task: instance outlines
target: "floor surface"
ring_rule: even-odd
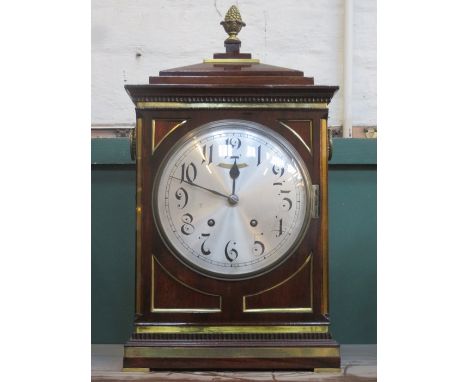
[[[313,381],[336,382],[367,382],[376,381],[376,345],[341,345],[341,351],[342,363],[341,372],[333,373],[318,373],[297,371],[275,372],[173,372],[122,372],[123,345],[92,345],[92,381],[96,382],[101,381],[112,382],[112,381],[173,382],[205,381],[212,382],[245,382],[249,381],[300,382]]]

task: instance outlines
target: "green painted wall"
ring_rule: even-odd
[[[362,165],[335,165],[330,167],[329,176],[329,217],[330,225],[329,229],[330,283],[330,314],[332,322],[332,332],[335,338],[341,343],[376,343],[377,300],[376,291],[376,180],[377,175],[376,166]]]
[[[91,195],[92,208],[91,213],[92,222],[91,249],[92,268],[91,273],[92,343],[122,343],[126,341],[131,333],[134,304],[134,264],[135,190],[135,173],[134,166],[92,166],[91,179],[92,190]]]
[[[334,139],[334,157],[330,164],[329,185],[330,219],[330,311],[333,335],[341,343],[376,343],[376,179],[377,175],[376,160],[376,140]],[[124,343],[131,333],[134,301],[134,240],[135,176],[134,167],[128,155],[128,140],[124,138],[92,140],[92,282],[92,343]]]

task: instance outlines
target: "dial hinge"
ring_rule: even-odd
[[[319,185],[311,185],[312,203],[312,218],[319,218],[319,199],[320,201],[319,194]]]

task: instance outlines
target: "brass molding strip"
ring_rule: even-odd
[[[142,119],[138,117],[136,128],[136,137],[137,141],[136,154],[137,180],[136,203],[136,279],[136,285],[135,308],[137,314],[142,314],[141,287],[141,264],[142,262],[141,257],[142,230],[141,232],[142,224],[142,149]]]
[[[300,268],[287,278],[279,283],[265,290],[249,295],[243,296],[243,312],[250,313],[299,313],[312,312],[312,308],[313,304],[312,298],[313,294],[311,289],[311,307],[287,308],[267,308],[251,309],[247,308],[247,298],[253,296],[259,295],[272,290],[280,286],[288,281],[297,275],[303,268],[309,264],[311,259],[311,255],[310,254]],[[312,269],[311,272],[312,275]]]
[[[284,121],[278,120],[279,123],[283,126],[287,128],[301,141],[311,154],[312,156],[313,140],[313,129],[312,120],[288,120]],[[295,130],[285,123],[290,121],[295,122],[309,122],[309,127],[310,141],[308,145],[303,139]]]
[[[320,124],[321,150],[320,167],[322,183],[321,188],[321,198],[322,196],[321,205],[321,240],[322,257],[323,261],[322,266],[322,302],[321,306],[323,314],[328,314],[329,310],[329,300],[328,261],[329,263],[328,256],[328,132],[327,119],[321,119]]]
[[[310,307],[288,308],[270,308],[246,309],[244,305],[243,310],[243,311],[247,313],[308,313],[312,312],[312,308]]]
[[[244,63],[251,64],[259,64],[261,60],[257,59],[236,59],[230,58],[228,59],[205,59],[204,58],[203,63],[224,64],[240,64]]]
[[[338,357],[340,353],[339,348],[335,347],[225,347],[221,348],[197,347],[132,347],[125,347],[124,356],[128,358],[221,358],[278,358],[327,357]]]
[[[342,372],[341,368],[314,368],[314,373],[340,373]]]
[[[173,102],[159,102],[141,101],[136,103],[136,108],[139,109],[328,109],[327,103],[293,103],[295,102],[287,103],[207,103]]]
[[[328,325],[298,326],[139,326],[135,326],[135,333],[177,333],[194,334],[213,333],[217,334],[240,333],[328,333]]]
[[[163,267],[161,263],[157,261],[156,257],[152,254],[152,262],[151,285],[151,312],[156,313],[217,313],[221,312],[222,301],[222,297],[218,295],[207,293],[194,288],[184,283],[177,279],[169,272]],[[159,266],[163,269],[165,273],[178,283],[189,289],[201,294],[218,297],[219,299],[219,308],[158,308],[154,306],[154,291],[155,269],[155,262],[158,262]]]
[[[122,368],[122,372],[136,372],[140,373],[141,372],[150,372],[150,368]]]

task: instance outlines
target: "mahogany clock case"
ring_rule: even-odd
[[[125,348],[124,367],[159,369],[306,369],[336,367],[340,365],[339,346],[329,333],[328,302],[328,242],[327,177],[329,134],[327,126],[328,104],[338,88],[333,86],[315,86],[312,78],[304,77],[302,72],[263,64],[226,64],[204,63],[161,72],[159,77],[150,77],[149,85],[127,85],[126,89],[136,106],[137,211],[136,288],[136,305],[135,330]],[[295,250],[278,266],[259,276],[237,280],[214,278],[200,273],[183,264],[165,244],[154,222],[152,208],[152,196],[154,179],[168,152],[186,134],[203,125],[220,120],[242,120],[266,126],[290,142],[304,162],[312,184],[318,186],[318,215],[311,218],[307,231]]]
[[[221,280],[205,276],[181,264],[166,246],[155,226],[152,213],[152,190],[154,177],[168,150],[189,131],[207,123],[224,119],[237,119],[255,122],[265,125],[280,134],[292,143],[306,164],[313,184],[320,184],[320,164],[318,160],[311,160],[311,154],[294,132],[281,125],[279,121],[295,120],[312,121],[312,135],[320,136],[320,119],[326,118],[326,111],[307,111],[293,112],[282,110],[216,110],[193,110],[184,112],[178,111],[158,111],[156,120],[178,121],[183,120],[188,121],[170,133],[159,145],[152,155],[152,122],[156,117],[150,110],[140,113],[143,122],[142,135],[142,183],[141,200],[142,210],[141,265],[138,270],[141,278],[141,314],[135,323],[173,323],[184,322],[189,318],[187,313],[177,313],[177,309],[209,309],[213,309],[213,300],[205,294],[183,293],[183,288],[174,286],[174,279],[178,280],[189,287],[210,294],[221,296],[222,308],[219,312],[200,315],[194,314],[190,315],[190,323],[195,324],[208,324],[245,323],[256,324],[273,323],[277,324],[294,321],[327,323],[328,321],[321,309],[323,303],[322,272],[316,272],[312,278],[312,286],[309,272],[302,272],[282,285],[281,293],[262,296],[261,301],[256,309],[270,309],[272,304],[287,309],[302,308],[311,304],[312,312],[302,313],[243,313],[243,297],[257,293],[282,283],[301,268],[312,252],[311,269],[319,270],[323,268],[320,244],[320,219],[311,219],[308,231],[296,251],[280,266],[267,273],[250,280]],[[155,313],[151,306],[151,296],[143,295],[154,288],[153,299],[167,302],[174,311],[169,316],[164,313]],[[159,279],[157,287],[152,284],[152,273],[154,266],[160,273],[168,273],[173,277]],[[320,153],[320,139],[313,139],[312,148],[313,153]],[[313,291],[311,297],[307,290]],[[214,305],[218,306],[218,300]]]

